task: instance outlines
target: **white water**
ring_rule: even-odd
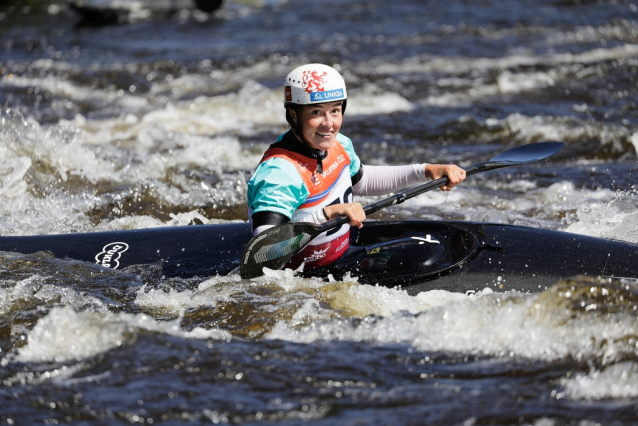
[[[308,344],[333,340],[371,343],[376,345],[403,344],[424,352],[444,352],[491,356],[494,362],[525,358],[550,362],[568,358],[595,364],[590,373],[565,377],[556,390],[557,398],[590,399],[636,397],[638,384],[635,380],[635,362],[616,362],[638,354],[638,321],[635,316],[626,312],[596,315],[596,305],[586,305],[578,313],[565,308],[572,296],[570,291],[550,290],[538,294],[495,293],[488,289],[472,296],[436,290],[410,296],[402,290],[344,282],[323,283],[313,279],[294,278],[290,271],[272,271],[266,276],[247,284],[235,276],[213,278],[201,283],[196,290],[170,291],[139,289],[135,302],[147,312],[177,316],[175,320],[159,321],[147,314],[110,313],[96,300],[84,299],[72,291],[64,291],[64,307],[51,309],[25,336],[28,343],[2,362],[61,362],[86,359],[126,344],[133,344],[140,331],[162,333],[190,338],[229,341],[232,335],[224,330],[196,328],[187,332],[180,327],[184,310],[200,307],[209,307],[238,298],[253,297],[251,288],[262,286],[279,287],[275,304],[293,307],[294,313],[290,319],[280,321],[263,337]],[[59,290],[49,286],[37,286],[35,277],[17,286],[11,293],[2,294],[3,308],[8,309],[14,303],[62,297]],[[605,288],[594,284],[591,291],[600,291]],[[353,318],[361,318],[362,322],[353,322]]]
[[[176,285],[159,277],[162,285],[140,288],[138,278],[114,273],[112,280],[132,280],[138,289],[130,302],[137,313],[119,312],[120,306],[107,305],[95,287],[105,284],[91,270],[69,285],[55,273],[42,270],[26,278],[9,273],[0,290],[0,315],[49,307],[35,324],[17,321],[11,326],[11,340],[17,348],[3,358],[4,365],[59,363],[40,377],[62,386],[73,385],[73,374],[92,358],[135,343],[140,335],[167,335],[187,339],[206,339],[217,346],[236,341],[225,328],[188,327],[188,313],[209,309],[216,314],[231,306],[251,306],[250,315],[275,325],[259,328],[259,322],[247,324],[261,332],[256,340],[280,340],[311,345],[329,341],[365,342],[373,346],[398,345],[414,351],[486,356],[491,364],[526,360],[556,363],[572,358],[590,366],[588,372],[568,372],[553,384],[552,398],[579,400],[629,399],[638,397],[637,365],[636,360],[638,327],[631,307],[599,314],[595,303],[569,308],[567,292],[547,291],[539,294],[497,293],[487,289],[474,296],[435,290],[412,296],[399,289],[295,278],[291,271],[271,272],[261,279],[243,283],[236,275],[212,277],[194,285]],[[197,65],[175,77],[159,79],[136,62],[88,62],[94,72],[135,75],[150,82],[150,89],[89,86],[91,80],[64,77],[83,73],[83,66],[53,59],[15,59],[30,73],[0,75],[0,90],[50,94],[61,118],[47,123],[4,111],[0,117],[0,236],[115,230],[219,222],[219,218],[202,210],[210,205],[244,209],[246,175],[258,162],[271,137],[286,130],[280,88],[269,79],[280,81],[291,68],[288,55],[279,55],[227,69],[198,72]],[[575,152],[583,141],[611,156],[601,161],[594,155],[568,159],[561,165],[601,171],[612,158],[631,158],[638,149],[638,134],[630,122],[587,119],[599,106],[563,95],[570,112],[550,110],[544,115],[507,106],[510,99],[528,100],[557,90],[570,82],[586,84],[599,78],[606,62],[635,62],[638,56],[633,23],[622,19],[596,26],[578,26],[572,31],[536,28],[551,50],[503,46],[501,58],[423,54],[391,60],[374,57],[341,65],[350,96],[342,133],[354,128],[372,140],[354,139],[355,147],[387,140],[387,153],[403,141],[403,127],[376,128],[381,119],[400,122],[407,115],[424,128],[430,124],[422,112],[442,111],[436,122],[453,120],[452,128],[475,124],[478,146],[484,138],[497,151],[503,140],[518,144],[546,140],[564,140]],[[486,174],[478,180],[471,179],[451,193],[430,192],[393,208],[397,219],[451,219],[508,223],[563,230],[585,235],[638,242],[638,197],[634,190],[591,189],[583,175],[577,183],[560,175],[544,186],[541,179]],[[130,195],[164,205],[170,219],[159,219],[153,215],[113,214],[97,223],[90,213]],[[424,162],[423,154],[445,157],[445,144],[437,145],[431,131],[413,153],[397,155],[402,160]],[[598,41],[606,36],[626,43],[609,47],[589,47],[576,53],[564,52],[573,44]],[[504,107],[502,115],[474,117],[471,109],[489,105]],[[491,39],[516,37],[518,28],[489,29]],[[69,275],[82,267],[64,259],[53,265]],[[6,379],[13,383],[30,383],[30,371]],[[63,114],[84,104],[91,114]],[[244,13],[261,13],[249,9],[220,17],[229,21]],[[431,35],[423,43],[449,42],[441,36]],[[367,161],[384,165],[385,157],[369,155]],[[211,60],[202,56],[199,69],[210,68]],[[465,163],[487,159],[462,156]],[[27,265],[38,262],[17,260],[11,265]],[[535,425],[554,424],[541,418]],[[94,294],[75,287],[88,286]],[[615,112],[613,104],[602,112]]]

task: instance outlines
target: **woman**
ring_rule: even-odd
[[[353,195],[382,195],[421,181],[447,176],[450,182],[440,189],[449,191],[465,179],[465,171],[456,165],[418,164],[403,166],[365,166],[361,164],[350,139],[339,133],[347,103],[345,81],[335,69],[321,64],[310,64],[296,68],[286,77],[284,106],[290,130],[278,138],[277,142],[269,147],[249,182],[247,195],[250,221],[254,236],[273,226],[289,222],[311,222],[320,224],[341,215],[349,216],[350,223],[320,235],[312,241],[287,266],[296,267],[304,261],[306,269],[328,265],[344,254],[349,245],[349,225],[361,228],[366,217],[361,204],[352,202]]]

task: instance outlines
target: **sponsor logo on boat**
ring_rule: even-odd
[[[315,102],[320,101],[326,101],[344,99],[344,94],[342,89],[335,89],[335,90],[319,92],[314,92],[310,94],[311,101]]]
[[[95,256],[96,263],[100,265],[109,268],[116,269],[120,266],[119,261],[122,253],[126,252],[129,248],[128,244],[123,242],[115,242],[107,244],[103,247],[102,251]]]
[[[426,242],[432,244],[440,244],[440,241],[437,240],[433,238],[432,237],[430,234],[427,234],[425,238],[421,237],[411,237],[411,238],[419,241],[419,244],[423,244]]]
[[[338,252],[342,250],[349,242],[350,241],[346,238],[341,244],[335,251],[336,252]]]
[[[323,250],[315,250],[311,256],[304,258],[305,262],[313,262],[323,258],[327,255],[328,248],[327,248]]]

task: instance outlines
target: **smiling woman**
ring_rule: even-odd
[[[274,226],[293,221],[300,221],[320,224],[336,217],[345,215],[350,219],[350,223],[319,235],[290,262],[289,266],[294,268],[305,262],[306,269],[328,265],[346,253],[349,246],[349,225],[362,227],[366,216],[360,203],[353,203],[352,195],[381,195],[420,181],[448,176],[450,182],[441,189],[450,190],[465,179],[465,170],[455,165],[418,164],[406,166],[390,166],[378,167],[362,165],[350,139],[340,133],[347,104],[347,92],[344,79],[334,68],[322,64],[309,64],[297,68],[286,76],[284,94],[286,117],[291,129],[266,151],[248,185],[248,202],[249,214],[254,236]]]

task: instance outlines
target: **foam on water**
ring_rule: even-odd
[[[90,307],[95,310],[101,310],[105,309],[103,303],[97,298],[85,294],[81,294],[70,288],[62,287],[44,283],[46,278],[37,274],[19,281],[11,287],[0,288],[0,315],[7,315],[15,309],[26,304],[33,306],[55,302],[60,303],[66,306],[71,306],[77,308],[83,308]]]
[[[416,297],[398,295],[397,290],[381,289],[369,286],[356,286],[347,289],[348,295],[340,298],[355,312],[360,306],[360,314],[367,314],[362,323],[338,320],[320,321],[300,327],[280,320],[266,338],[308,343],[335,340],[368,342],[376,344],[406,343],[422,351],[438,351],[490,355],[500,357],[520,357],[550,361],[568,357],[580,360],[593,360],[604,365],[618,361],[628,354],[635,355],[636,347],[633,337],[638,329],[638,323],[631,309],[597,315],[595,303],[576,308],[567,308],[580,300],[567,284],[537,294],[497,293],[485,291],[477,295],[464,295],[438,291],[421,293]],[[601,291],[601,283],[592,283],[591,292]],[[586,282],[583,288],[583,293],[590,294]]]
[[[551,86],[555,85],[555,80],[550,73],[537,72],[533,73],[522,73],[514,74],[509,71],[505,70],[498,75],[497,82],[498,91],[504,94],[524,92],[533,90],[539,88]]]
[[[3,359],[3,363],[10,362],[61,362],[85,359],[126,344],[134,344],[138,333],[142,330],[192,338],[209,338],[227,340],[231,338],[230,334],[222,330],[197,328],[187,332],[180,328],[181,317],[172,321],[156,321],[151,315],[88,311],[76,311],[70,306],[54,307],[45,317],[38,320],[28,336],[28,343],[11,356]]]
[[[538,187],[535,182],[517,179],[509,181],[493,180],[488,177],[481,181],[480,187],[474,186],[471,180],[449,192],[431,191],[409,200],[392,208],[393,214],[401,218],[430,218],[435,219],[442,216],[459,220],[502,223],[558,229],[565,228],[564,216],[584,215],[578,212],[581,207],[586,210],[586,206],[613,202],[616,193],[608,189],[591,190],[587,189],[579,189],[570,181],[557,182],[547,187]],[[610,216],[599,210],[591,213],[591,220],[604,220]],[[580,233],[575,224],[567,231]],[[614,238],[612,234],[607,234],[603,232],[598,236]],[[569,222],[573,224],[576,218],[572,218]],[[596,214],[602,214],[599,219]]]
[[[528,93],[575,81],[588,81],[601,73],[601,62],[630,60],[638,55],[638,44],[626,44],[621,46],[594,49],[578,53],[551,53],[540,55],[533,51],[521,49],[499,58],[475,58],[459,56],[440,56],[426,55],[418,57],[407,58],[399,62],[390,61],[365,63],[357,66],[357,72],[361,74],[370,73],[384,75],[422,74],[434,76],[436,82],[420,100],[419,104],[430,107],[448,108],[465,107],[484,102],[486,98]],[[594,125],[584,122],[579,125],[574,125],[570,135],[575,139],[590,131],[592,127],[606,127],[599,124]],[[588,108],[587,104],[573,105],[574,110],[582,112]],[[525,71],[531,68],[541,68],[541,70]],[[578,127],[584,127],[584,131],[578,131]],[[599,29],[591,28],[595,33]]]
[[[378,286],[357,285],[341,283],[325,286],[321,290],[324,300],[327,300],[332,308],[348,313],[349,316],[364,317],[368,315],[379,315],[387,317],[403,312],[407,312],[411,314],[416,314],[432,307],[444,305],[453,301],[465,298],[464,294],[437,290],[421,293],[416,296],[411,296],[399,288],[389,288]]]
[[[612,199],[594,200],[583,201],[579,203],[575,212],[567,218],[570,224],[565,230],[570,232],[597,237],[607,238],[638,243],[638,196],[635,191],[619,191],[614,194]]]
[[[0,115],[0,153],[2,157],[0,163],[0,226],[2,235],[13,235],[60,232],[69,229],[66,224],[81,228],[87,225],[87,221],[80,212],[84,211],[96,201],[92,194],[84,193],[70,193],[59,184],[75,177],[91,182],[106,178],[114,172],[112,163],[99,159],[92,150],[82,146],[75,132],[58,129],[43,130],[34,120],[25,120],[20,115],[10,113]],[[34,192],[45,193],[44,197],[35,195]]]
[[[93,197],[83,195],[66,197],[49,197],[42,199],[29,194],[25,194],[21,197],[5,199],[0,208],[0,235],[31,235],[89,231],[92,227],[84,213],[94,205]]]
[[[9,74],[0,80],[0,86],[22,88],[32,88],[36,87],[48,92],[53,95],[60,98],[69,99],[75,102],[88,102],[97,104],[99,106],[105,106],[114,104],[129,109],[140,109],[148,105],[148,101],[144,97],[134,96],[120,92],[108,91],[91,88],[74,84],[64,79],[51,75],[41,78],[26,77]],[[37,67],[43,63],[39,61],[33,66]]]
[[[617,155],[623,155],[626,151],[626,147],[630,146],[633,134],[627,127],[601,122],[590,122],[568,117],[549,117],[539,116],[529,117],[518,113],[507,116],[501,123],[511,134],[516,134],[519,139],[528,143],[544,140],[551,140],[578,143],[584,140],[594,139],[599,142],[599,148],[605,147],[608,152]],[[586,152],[582,152],[583,157]]]
[[[514,194],[507,197],[496,195],[492,198],[486,197],[481,193],[475,193],[477,198],[471,203],[478,212],[472,214],[472,220],[487,221],[493,221],[518,225],[531,226],[565,230],[564,217],[572,215],[584,205],[607,203],[614,199],[614,192],[608,189],[591,190],[585,189],[577,189],[571,180],[555,183],[545,188],[537,188],[527,185],[523,182],[513,182],[509,185],[503,186],[500,182],[494,184],[494,188],[513,190]],[[575,227],[566,231],[579,233]],[[612,237],[601,233],[599,237]],[[498,216],[501,220],[495,220]]]
[[[636,291],[632,286],[599,280],[567,281],[538,294],[496,293],[487,288],[474,296],[437,290],[411,296],[401,289],[362,285],[355,282],[328,282],[294,277],[293,271],[268,271],[266,276],[247,282],[234,275],[212,278],[199,284],[196,290],[161,290],[141,288],[134,302],[145,311],[177,315],[176,320],[158,321],[149,314],[112,313],[108,311],[97,301],[87,310],[87,301],[71,294],[63,302],[64,307],[54,307],[29,330],[14,330],[27,337],[27,344],[5,358],[2,362],[66,362],[86,359],[124,345],[134,344],[141,330],[187,338],[229,340],[232,335],[224,329],[196,327],[186,332],[181,325],[184,312],[199,307],[215,310],[221,304],[245,299],[260,306],[257,322],[277,320],[264,337],[308,344],[332,340],[362,342],[378,345],[404,344],[425,352],[444,352],[491,356],[502,359],[519,358],[548,361],[556,361],[568,358],[596,365],[591,371],[562,380],[556,398],[589,399],[635,397],[638,388],[634,379],[635,364],[621,361],[638,353],[635,336],[638,332],[638,322],[632,309]],[[59,290],[53,287],[34,289],[39,281],[37,276],[20,283],[9,293],[3,294],[4,308],[20,298],[59,297]],[[266,287],[281,289],[268,296],[263,292]],[[65,375],[61,372],[53,378],[64,380]],[[282,309],[293,311],[281,316]]]
[[[92,148],[85,145],[79,133],[76,129],[59,126],[44,128],[32,118],[25,119],[19,113],[9,110],[1,115],[0,124],[0,146],[4,154],[16,158],[28,157],[31,161],[30,167],[36,162],[39,173],[44,174],[51,168],[60,180],[66,181],[72,176],[78,176],[92,183],[110,178],[115,172],[113,163],[105,159],[100,158]]]
[[[621,46],[594,49],[575,54],[569,53],[553,53],[545,55],[537,55],[530,51],[520,52],[496,58],[489,58],[485,57],[475,58],[456,56],[448,56],[442,57],[428,56],[405,59],[399,62],[386,61],[360,65],[356,70],[361,73],[374,72],[381,74],[420,73],[444,73],[452,76],[466,73],[475,70],[483,71],[512,69],[546,65],[547,66],[554,66],[576,64],[587,64],[616,59],[623,59],[638,56],[638,44],[626,44]]]
[[[120,146],[119,134],[111,134],[101,145],[99,141],[87,142],[87,131],[81,131],[71,123],[64,121],[61,125],[42,127],[34,119],[25,119],[19,113],[10,110],[2,112],[0,134],[0,195],[3,201],[0,211],[1,235],[12,235],[90,231],[92,226],[86,213],[119,195],[117,185],[138,182],[141,187],[129,186],[129,192],[149,190],[157,201],[179,206],[189,206],[193,209],[213,202],[221,204],[240,204],[245,198],[245,179],[243,170],[257,164],[261,154],[251,154],[233,137],[207,137],[182,133],[173,133],[151,126],[141,129],[135,138],[139,142],[130,147]],[[187,176],[191,169],[204,170],[203,177],[212,176],[211,180]],[[108,189],[97,194],[93,191],[100,186]],[[131,124],[138,119],[125,117]],[[109,188],[115,188],[116,194],[111,194]],[[87,121],[78,117],[80,123]]]
[[[570,45],[576,43],[600,42],[602,40],[615,39],[620,40],[626,43],[635,43],[635,26],[633,21],[625,19],[614,19],[613,22],[603,23],[595,27],[589,26],[577,26],[569,31],[555,31],[548,35],[546,39],[549,44],[554,45]]]
[[[172,289],[168,291],[156,289],[141,289],[136,296],[135,303],[141,307],[155,311],[161,311],[176,314],[186,309],[204,306],[209,306],[213,307],[222,302],[232,300],[234,294],[240,290],[236,284],[241,281],[239,275],[231,275],[223,277],[216,276],[199,284],[197,290],[184,290],[180,291]]]
[[[154,217],[146,215],[128,216],[114,219],[110,221],[101,221],[94,229],[94,231],[111,231],[131,229],[136,229],[178,226],[184,226],[196,224],[204,224],[208,225],[235,222],[242,222],[237,220],[209,219],[196,210],[188,212],[168,215],[172,218],[167,221],[162,221]]]
[[[284,87],[270,89],[252,80],[243,81],[236,91],[216,96],[198,96],[191,100],[178,100],[156,108],[138,117],[129,115],[124,117],[88,121],[78,117],[72,123],[87,132],[87,141],[91,143],[102,143],[132,139],[150,129],[160,129],[166,132],[177,132],[202,135],[221,134],[230,132],[248,135],[261,131],[261,126],[269,126],[274,128],[276,132],[283,132],[286,126],[285,113],[281,96]],[[410,111],[413,107],[406,99],[395,93],[385,92],[372,84],[367,84],[360,90],[348,94],[351,100],[348,109],[350,115],[367,115],[405,111]],[[168,86],[171,94],[197,90],[200,85],[205,86],[212,83],[206,77],[196,76],[184,76],[171,81]],[[160,92],[167,89],[163,86],[153,86],[151,92]]]
[[[388,114],[398,112],[408,112],[413,110],[414,106],[406,99],[397,93],[391,92],[385,92],[379,89],[376,85],[368,84],[358,91],[353,91],[348,93],[349,97],[347,112],[348,116],[364,116],[382,114]]]
[[[83,212],[92,207],[98,200],[94,195],[86,192],[83,185],[78,192],[69,191],[63,184],[71,179],[86,181],[87,185],[112,178],[116,173],[112,162],[97,155],[94,149],[83,144],[80,135],[76,130],[55,126],[43,129],[34,119],[26,119],[16,112],[9,110],[0,114],[0,152],[3,158],[0,162],[0,196],[2,200],[0,204],[0,235],[13,235],[66,232],[72,229],[87,230],[90,226]]]
[[[555,396],[558,398],[566,397],[572,399],[600,400],[603,399],[630,399],[638,397],[638,365],[634,362],[628,361],[615,364],[602,369],[593,369],[588,374],[579,373],[570,378],[564,378],[561,380],[562,392],[558,392]]]
[[[12,154],[4,147],[0,147],[0,176],[0,196],[13,199],[23,195],[27,189],[27,184],[24,179],[26,173],[32,165],[32,160],[28,157],[24,156],[11,158]]]

